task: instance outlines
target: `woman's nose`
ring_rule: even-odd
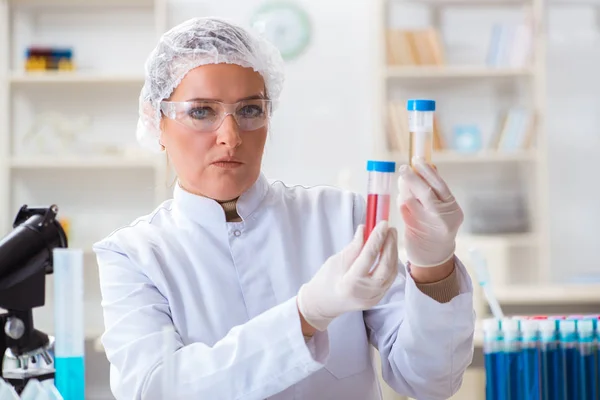
[[[242,142],[241,137],[239,133],[239,128],[235,119],[232,115],[227,115],[222,124],[217,131],[217,143],[220,145],[224,145],[230,148],[235,148],[239,146]]]

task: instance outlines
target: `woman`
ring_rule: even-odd
[[[271,114],[283,85],[283,65],[280,55],[269,43],[228,22],[207,18],[187,21],[164,35],[146,63],[147,80],[141,94],[138,139],[153,150],[165,151],[179,178],[172,197],[152,213],[115,232],[94,246],[99,265],[106,331],[102,339],[111,368],[111,388],[117,399],[378,399],[380,392],[370,356],[369,342],[380,351],[384,379],[398,392],[420,399],[447,399],[459,388],[464,370],[471,361],[474,324],[471,283],[465,269],[454,257],[455,237],[464,215],[436,170],[420,162],[417,174],[405,166],[400,170],[403,193],[399,200],[406,227],[405,238],[410,263],[407,268],[397,261],[397,230],[381,222],[363,244],[364,201],[357,195],[327,187],[288,187],[280,182],[270,184],[261,173],[261,163]],[[170,359],[176,367],[173,379],[167,386],[162,348],[169,340],[177,344]],[[168,337],[163,333],[165,326],[174,328]]]

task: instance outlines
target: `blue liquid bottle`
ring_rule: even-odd
[[[566,388],[565,400],[576,399],[580,399],[579,367],[576,326],[575,320],[559,320],[559,343],[562,356],[563,372],[563,377]]]
[[[523,372],[523,389],[521,399],[532,400],[542,400],[541,358],[541,353],[539,343],[539,333],[538,329],[539,321],[535,320],[520,320],[521,340],[521,353]]]
[[[505,400],[522,400],[523,386],[523,365],[520,353],[521,348],[520,344],[520,331],[519,329],[520,321],[515,319],[505,319],[501,321],[502,338],[503,336],[504,359],[506,367],[505,371],[507,375],[508,390]]]
[[[501,400],[506,397],[507,389],[506,373],[505,373],[502,333],[500,326],[500,320],[496,319],[486,319],[483,321],[484,343],[484,357],[486,377],[486,400]]]
[[[558,344],[557,320],[544,320],[539,322],[541,356],[542,388],[543,400],[565,400],[565,395],[563,381],[562,359]]]
[[[576,322],[578,339],[578,352],[577,356],[579,365],[580,398],[593,400],[597,399],[598,393],[597,394],[596,370],[597,368],[594,332],[594,321],[587,319],[583,319]]]

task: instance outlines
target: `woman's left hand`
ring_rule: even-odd
[[[407,165],[403,165],[400,169],[398,205],[405,224],[404,241],[409,262],[412,266],[421,267],[436,267],[446,264],[453,258],[455,250],[455,241],[458,230],[464,219],[464,214],[448,187],[435,168],[420,160],[416,160],[414,164],[415,171]]]

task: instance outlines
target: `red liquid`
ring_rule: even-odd
[[[366,241],[379,221],[389,219],[390,199],[390,195],[368,194],[367,200],[366,221],[364,235],[364,241]]]

